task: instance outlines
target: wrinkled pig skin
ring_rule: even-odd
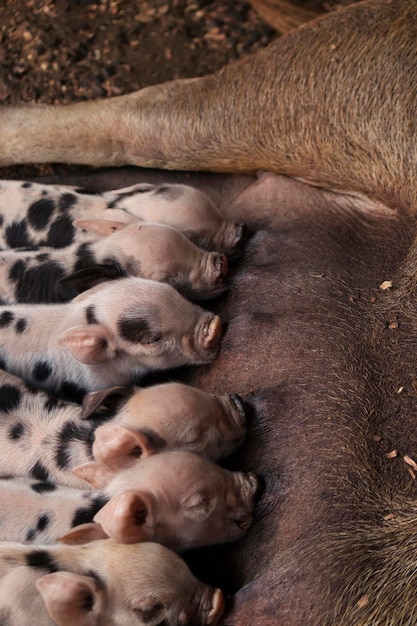
[[[253,178],[195,174],[186,180],[212,192],[229,219],[247,223],[251,236],[242,259],[232,272],[230,292],[214,308],[224,321],[225,330],[218,359],[211,365],[186,374],[184,380],[212,393],[237,393],[252,406],[245,443],[228,462],[230,468],[256,472],[265,484],[248,537],[234,544],[202,550],[188,556],[194,572],[233,596],[222,622],[225,626],[374,626],[415,622],[417,607],[414,591],[415,571],[414,541],[416,484],[412,462],[417,460],[417,441],[415,423],[415,319],[413,243],[416,228],[414,218],[401,209],[393,210],[363,198],[327,192],[290,179],[264,174],[255,183]],[[104,185],[134,184],[135,180],[181,180],[179,174],[125,170],[106,172],[106,183],[88,173],[88,182],[94,189]],[[380,289],[381,283],[392,280],[392,289]]]
[[[204,585],[195,578],[180,557],[158,544],[148,543],[125,546],[108,539],[80,547],[62,545],[29,547],[13,542],[0,542],[0,621],[5,626],[101,626],[148,626],[152,624],[165,624],[169,626],[184,626],[198,624],[202,626],[216,626],[224,608],[224,599],[221,591]]]

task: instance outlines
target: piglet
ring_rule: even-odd
[[[41,481],[23,477],[13,478],[4,478],[0,479],[0,541],[18,541],[24,543],[50,543],[81,524],[91,522],[98,511],[111,499],[97,492],[58,485],[50,481]]]
[[[114,469],[127,467],[150,455],[164,450],[180,448],[196,452],[214,460],[231,452],[243,439],[245,432],[245,409],[239,395],[217,396],[174,381],[144,388],[129,388],[117,387],[90,393],[85,396],[82,405],[67,402],[27,385],[20,379],[0,369],[0,475],[25,476],[85,489],[86,483],[72,474],[73,467],[93,460],[92,450],[97,461]]]
[[[245,535],[251,525],[254,505],[259,488],[258,479],[254,473],[231,472],[195,454],[183,451],[167,451],[150,457],[128,469],[115,471],[93,462],[75,468],[74,473],[110,500],[93,518],[96,523],[76,528],[64,539],[68,541],[83,541],[97,537],[110,536],[124,543],[150,540],[159,542],[175,550],[233,541]]]
[[[166,452],[153,457],[157,461],[145,460],[135,468],[112,473],[94,463],[75,469],[78,474],[92,483],[93,489],[84,490],[21,477],[0,479],[0,539],[32,543],[50,542],[61,536],[67,541],[83,541],[110,536],[124,543],[152,540],[177,550],[230,541],[243,536],[250,526],[257,483],[255,475],[227,471],[208,461],[190,453]]]
[[[215,358],[222,328],[220,318],[189,302],[168,284],[132,277],[98,285],[74,298],[70,303],[51,305],[4,305],[0,307],[0,359],[3,368],[33,384],[69,399],[80,399],[87,392],[119,385],[128,385],[148,371],[167,369],[187,364],[209,363]]]
[[[129,214],[144,220],[167,224],[172,226],[185,233],[189,238],[202,247],[223,252],[228,255],[235,255],[240,249],[245,237],[246,230],[243,224],[227,221],[207,196],[195,188],[181,184],[163,184],[158,186],[143,183],[114,191],[103,193],[103,197],[108,198],[111,203],[105,217],[120,215],[120,213],[110,213],[112,209],[122,209]]]
[[[136,390],[118,411],[114,418],[96,427],[92,449],[94,458],[97,462],[114,470],[127,467],[157,451],[175,449],[181,449],[197,453],[209,459],[214,460],[228,455],[238,447],[243,440],[246,431],[245,408],[239,395],[214,395],[178,382],[169,382]],[[100,393],[92,394],[92,399]]]
[[[163,185],[139,184],[122,189],[93,195],[78,188],[26,182],[2,180],[0,184],[0,246],[8,248],[40,246],[65,247],[77,241],[84,241],[82,232],[76,233],[72,222],[79,218],[102,218],[129,221],[129,214],[142,220],[170,225],[184,233],[198,245],[207,249],[235,255],[239,250],[246,234],[243,224],[236,224],[225,219],[207,196],[190,186],[167,184]]]
[[[82,546],[57,545],[30,547],[10,542],[0,544],[0,623],[9,626],[146,626],[163,623],[169,626],[185,626],[189,625],[216,626],[224,610],[224,599],[221,590],[211,588],[196,579],[179,556],[157,543],[144,543],[126,546],[107,539]]]
[[[103,281],[128,275],[166,282],[193,299],[205,299],[217,296],[225,290],[224,278],[227,272],[227,259],[223,254],[206,251],[198,247],[176,229],[164,225],[140,222],[134,218],[128,223],[96,219],[76,220],[78,228],[95,235],[92,241],[60,248],[44,248],[5,250],[0,253],[0,298],[5,303],[40,303],[68,301],[78,293]]]

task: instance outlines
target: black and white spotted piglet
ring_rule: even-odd
[[[134,545],[123,545],[108,539],[81,546],[53,545],[26,546],[15,542],[0,543],[0,623],[5,626],[148,626],[152,624],[216,626],[224,608],[224,599],[221,591],[210,587],[197,580],[180,557],[168,549],[155,543],[142,543]]]
[[[132,217],[131,223],[95,219],[79,220],[75,223],[82,229],[99,235],[98,239],[61,248],[44,248],[8,250],[0,252],[0,299],[5,303],[40,303],[68,301],[81,291],[102,281],[129,275],[166,282],[191,298],[204,299],[219,295],[225,288],[223,280],[227,271],[227,259],[223,254],[206,251],[196,246],[186,237],[174,228],[159,224],[141,222]]]
[[[153,453],[179,448],[195,452],[214,460],[231,452],[241,443],[245,433],[245,410],[239,396],[216,396],[184,384],[173,382],[142,388],[115,388],[87,394],[82,405],[65,402],[27,385],[21,379],[0,370],[0,475],[21,476],[85,489],[89,486],[71,472],[76,466],[95,460],[111,468],[120,468],[132,466]]]
[[[176,550],[231,541],[243,536],[250,527],[258,481],[255,475],[229,471],[197,455],[182,451],[167,451],[149,457],[132,467],[113,471],[94,462],[80,466],[75,471],[91,484],[92,490],[84,490],[22,478],[0,478],[0,539],[27,542],[50,542],[64,535],[68,541],[77,542],[110,536],[124,543],[152,540]]]
[[[210,363],[215,357],[221,333],[220,318],[189,302],[170,285],[138,278],[124,278],[99,285],[81,294],[67,304],[43,305],[20,305],[0,306],[0,356],[2,368],[41,388],[70,399],[80,399],[85,393],[118,385],[128,385],[148,371],[166,369],[188,364]]]
[[[80,218],[99,218],[125,220],[127,213],[144,221],[156,222],[169,225],[184,233],[199,246],[228,254],[235,254],[239,250],[244,238],[244,229],[242,225],[233,223],[225,219],[207,196],[192,187],[176,184],[166,184],[158,186],[147,184],[140,184],[119,190],[92,195],[75,187],[64,187],[25,182],[2,180],[0,184],[0,247],[47,246],[63,247],[74,243],[75,232],[73,221]]]
[[[109,498],[88,490],[83,490],[60,485],[47,481],[38,481],[21,477],[19,478],[0,478],[0,541],[17,541],[25,543],[51,543],[74,527],[92,521],[96,513],[108,502]]]

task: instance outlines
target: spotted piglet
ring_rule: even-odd
[[[233,541],[245,535],[251,525],[254,506],[259,487],[258,479],[254,473],[231,472],[193,453],[182,451],[167,451],[147,458],[130,468],[114,470],[93,462],[75,468],[74,473],[86,481],[102,495],[109,498],[109,502],[94,516],[95,524],[80,527],[71,532],[71,540],[89,540],[96,537],[110,536],[124,543],[140,541],[156,541],[177,550]]]
[[[0,475],[17,476],[29,476],[33,479],[86,489],[87,483],[73,475],[72,470],[77,466],[94,460],[113,469],[128,467],[155,453],[177,448],[193,451],[213,460],[228,454],[240,444],[245,434],[245,409],[239,395],[217,396],[180,383],[170,382],[143,388],[128,388],[118,387],[86,394],[82,406],[64,401],[27,385],[19,378],[0,370]]]
[[[35,385],[70,399],[80,399],[87,392],[119,385],[127,385],[148,371],[166,369],[188,364],[210,363],[215,357],[221,333],[220,318],[189,302],[172,287],[166,284],[139,278],[124,278],[99,285],[81,294],[67,304],[43,305],[27,305],[19,304],[0,307],[0,356],[2,368]]]
[[[16,478],[4,478],[0,479],[0,541],[18,541],[24,543],[50,543],[73,528],[92,521],[96,514],[110,499],[97,492],[58,485],[50,481],[40,481],[22,477]]]
[[[231,223],[223,217],[208,197],[196,189],[183,185],[166,184],[157,186],[149,184],[140,184],[114,191],[93,195],[75,187],[64,187],[26,182],[2,180],[0,184],[0,246],[5,247],[51,246],[64,247],[74,243],[75,232],[73,221],[80,218],[95,218],[116,219],[120,221],[129,220],[129,214],[142,220],[170,225],[185,234],[198,245],[209,250],[215,250],[229,255],[238,252],[244,238],[244,225]],[[82,234],[77,234],[78,241],[82,240]]]
[[[196,579],[179,556],[155,542],[125,546],[108,539],[81,546],[58,545],[30,547],[13,542],[0,544],[0,623],[9,626],[130,626],[148,626],[162,623],[173,626],[198,624],[202,626],[216,626],[224,609],[224,599],[221,590],[211,588]]]
[[[217,296],[225,290],[224,278],[227,272],[227,258],[222,254],[203,250],[174,228],[165,225],[141,222],[132,217],[130,223],[95,219],[76,220],[76,225],[84,231],[95,233],[99,237],[89,242],[75,243],[64,248],[42,248],[0,251],[0,299],[5,303],[32,303],[65,302],[74,297],[77,293],[106,280],[128,275],[166,282],[188,297],[195,299],[205,299]]]
[[[255,475],[228,471],[192,453],[172,451],[149,457],[133,468],[112,472],[93,462],[76,468],[78,475],[92,483],[93,490],[84,490],[54,484],[50,481],[36,481],[22,478],[0,478],[0,540],[14,540],[24,542],[50,542],[63,535],[66,541],[77,542],[110,536],[124,543],[152,540],[177,550],[231,541],[243,536],[251,524],[254,501],[258,483]]]

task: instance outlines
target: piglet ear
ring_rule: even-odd
[[[106,505],[100,509],[93,519],[100,524],[106,534],[121,543],[134,543],[152,540],[153,529],[148,506],[145,501],[144,494],[134,491],[127,491],[113,497]]]
[[[92,232],[100,236],[107,237],[120,230],[125,229],[128,224],[122,221],[117,221],[110,219],[102,219],[86,218],[82,219],[80,218],[73,221],[73,225],[77,228]]]
[[[122,386],[115,386],[110,388],[87,393],[83,398],[82,407],[80,414],[80,419],[87,419],[97,410],[113,413],[119,409],[120,405],[124,400],[132,395],[132,390],[130,387]]]
[[[102,363],[114,357],[115,349],[111,347],[111,339],[105,326],[98,324],[90,324],[83,326],[75,326],[68,329],[59,335],[58,339],[58,343],[69,351],[73,357],[82,363],[90,365],[94,365]]]
[[[127,276],[121,267],[116,264],[96,264],[76,271],[59,280],[59,283],[68,287],[78,294],[88,290],[104,282],[105,282]]]
[[[95,431],[95,438],[92,451],[94,459],[101,465],[105,465],[113,471],[117,471],[123,468],[130,467],[138,461],[151,455],[155,451],[152,447],[151,442],[145,435],[137,431],[131,430],[116,424],[104,424]]]
[[[61,571],[43,576],[37,581],[36,585],[42,596],[47,610],[53,621],[59,626],[95,626],[99,623],[100,615],[104,603],[103,594],[94,578]]]
[[[93,541],[104,539],[108,538],[108,537],[102,528],[99,523],[90,522],[92,523],[86,523],[75,527],[63,536],[56,539],[58,541],[67,545],[81,545],[89,543]]]
[[[95,488],[100,489],[105,487],[114,477],[114,472],[109,469],[94,462],[89,462],[75,467],[72,471],[73,475],[85,481]]]

